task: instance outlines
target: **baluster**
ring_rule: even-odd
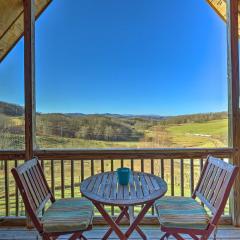
[[[161,178],[164,179],[164,159],[160,159],[161,171]]]
[[[121,168],[124,166],[123,159],[121,159]]]
[[[43,172],[45,171],[44,160],[42,158],[40,161]]]
[[[105,160],[101,159],[101,172],[104,172],[104,161]]]
[[[154,159],[151,159],[151,174],[154,174]],[[154,215],[154,207],[152,207],[151,210],[151,214]]]
[[[65,178],[64,173],[64,160],[61,160],[61,197],[64,198],[65,196],[65,190],[64,192],[65,188],[65,182],[64,179],[65,181],[64,176]]]
[[[151,159],[151,174],[154,174],[154,159]]]
[[[114,162],[112,158],[111,161],[111,171],[114,171]]]
[[[111,171],[114,171],[114,162],[112,158],[111,161]],[[114,216],[115,215],[114,211],[115,212],[114,206],[111,206],[111,215]]]
[[[190,159],[190,185],[191,195],[193,193],[194,189],[194,166],[193,159]]]
[[[9,161],[7,160],[3,161],[5,162],[4,168],[5,178],[5,206],[6,216],[9,216]]]
[[[144,172],[144,159],[141,159],[141,172]]]
[[[18,216],[19,216],[19,195],[17,194],[19,194],[18,191],[17,185],[15,183],[15,215]],[[18,162],[19,161],[15,160],[15,166],[14,164],[15,168],[18,166]]]
[[[171,195],[174,196],[174,161],[172,158],[170,161],[170,168],[171,174],[170,172],[171,176]]]
[[[84,161],[82,158],[81,163],[81,183],[84,179]]]
[[[74,160],[71,160],[71,197],[74,198],[74,166],[75,168],[74,164]]]
[[[54,196],[55,194],[55,168],[54,161],[52,158],[51,163],[51,190],[53,194]]]
[[[201,158],[200,161],[200,174],[202,172],[203,166],[203,158]]]
[[[181,185],[181,196],[184,196],[184,161],[182,158],[180,161],[180,171]]]
[[[134,171],[134,161],[135,160],[131,159],[131,170]]]
[[[91,176],[95,175],[94,174],[94,161],[95,160],[91,159]]]

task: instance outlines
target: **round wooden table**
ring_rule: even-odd
[[[136,230],[143,239],[147,239],[146,235],[142,231],[138,226],[138,225],[152,205],[153,205],[154,201],[162,197],[167,192],[167,185],[165,181],[159,177],[151,174],[139,172],[131,172],[129,183],[128,185],[122,185],[118,184],[117,176],[117,172],[105,172],[90,177],[80,183],[80,190],[83,195],[84,196],[93,202],[96,207],[110,226],[110,228],[104,236],[103,239],[107,239],[113,230],[121,240],[128,239],[133,231]],[[120,215],[114,221],[104,208],[104,205],[118,206],[121,210]],[[130,221],[130,226],[124,234],[119,227],[119,223],[125,215]],[[144,205],[137,217],[134,219],[132,207],[135,205]]]

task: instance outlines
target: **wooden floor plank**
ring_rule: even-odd
[[[17,227],[19,228],[13,227],[0,227],[0,240],[32,240],[41,239],[35,230],[29,230],[25,228]],[[235,228],[231,226],[227,227],[225,226],[219,228],[217,236],[217,240],[240,240],[240,228]],[[158,227],[154,226],[143,226],[142,229],[146,234],[149,240],[159,240],[162,234]],[[87,233],[85,233],[85,236],[90,240],[99,240],[103,236],[107,229],[106,225],[102,227],[98,226],[91,231]],[[139,233],[134,232],[131,237],[130,239],[132,240],[136,240],[141,239],[138,234]],[[64,235],[57,239],[61,240],[65,240],[69,238],[69,235]],[[115,234],[112,234],[109,239],[112,240],[116,240],[118,239]],[[189,240],[192,238],[185,236],[183,237],[187,240]],[[121,229],[126,229],[126,226]],[[210,240],[214,239],[211,236]],[[170,238],[168,239],[172,239],[174,238]]]

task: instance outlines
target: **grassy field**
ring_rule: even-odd
[[[43,148],[118,148],[171,147],[222,147],[227,146],[227,119],[215,120],[200,123],[172,124],[162,126],[158,124],[146,129],[142,129],[144,136],[140,141],[107,141],[87,140],[76,138],[71,138],[52,136],[37,136],[38,147]],[[79,189],[79,184],[81,177],[85,178],[90,176],[91,162],[86,160],[84,162],[84,176],[81,176],[81,161],[75,161],[75,169],[74,176],[75,188],[74,190],[75,196],[80,196]],[[5,202],[4,173],[3,162],[0,161],[0,216],[5,216]],[[9,189],[10,215],[16,215],[15,194],[15,185],[10,172],[9,175]],[[190,160],[186,159],[184,162],[184,195],[190,196]],[[180,195],[180,160],[174,160],[174,182],[173,186],[175,195]],[[55,170],[55,194],[57,198],[61,198],[61,190],[60,161],[55,160],[54,164]],[[65,197],[70,197],[70,161],[64,160],[65,183],[64,192]],[[166,159],[164,162],[164,177],[169,187],[167,195],[171,195],[170,160]],[[200,171],[199,162],[196,158],[194,161],[194,182],[197,182]],[[49,183],[51,182],[50,161],[45,161],[45,172]],[[161,175],[162,170],[160,166],[160,161],[156,159],[154,162],[155,175]],[[94,173],[98,173],[102,170],[100,160],[94,160]],[[150,167],[151,161],[147,159],[144,162],[144,171],[150,172]],[[104,171],[110,171],[110,160],[104,161]],[[134,170],[140,171],[140,160],[134,160]],[[24,214],[24,209],[22,203],[19,204],[19,215]],[[120,167],[120,160],[114,160],[114,169]],[[18,144],[23,144],[24,139],[22,135],[18,135]],[[130,167],[130,160],[124,160],[124,166]],[[9,166],[9,170],[14,166],[14,161],[10,161]],[[17,117],[12,120],[18,123],[20,121]],[[9,134],[8,137],[13,138],[17,136]]]
[[[193,148],[197,147],[201,148],[202,147],[223,147],[227,146],[227,142],[228,136],[227,137],[228,119],[222,119],[220,120],[215,120],[209,121],[202,123],[198,123],[176,124],[164,126],[164,127],[158,124],[148,129],[143,130],[144,137],[138,141],[109,141],[87,140],[76,138],[69,138],[54,136],[37,136],[37,144],[39,148],[141,148],[148,147],[146,148],[157,147],[173,147],[182,148],[193,147]]]

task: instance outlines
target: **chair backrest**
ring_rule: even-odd
[[[50,199],[53,203],[55,200],[48,185],[41,167],[39,162],[37,158],[27,161],[23,164],[18,166],[18,167],[11,170],[16,182],[16,184],[22,196],[25,207],[34,225],[38,231],[42,231],[42,226],[39,220],[39,215],[44,208],[45,205]]]
[[[221,216],[223,212],[228,198],[233,184],[238,172],[239,168],[223,161],[223,160],[210,156],[209,155],[202,171],[199,181],[195,189],[193,194],[193,198],[198,197],[205,206],[211,211],[213,216],[210,223],[216,225]]]

